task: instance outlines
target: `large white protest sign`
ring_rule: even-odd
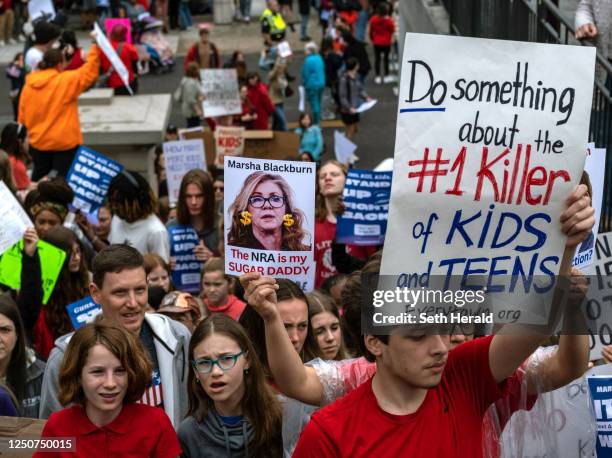
[[[239,93],[237,73],[235,69],[205,69],[201,71],[201,80],[202,88],[205,98],[203,102],[203,106],[204,116],[208,118],[229,115],[238,114],[242,112],[241,103]]]
[[[4,182],[0,181],[0,220],[2,223],[0,226],[0,255],[8,249],[22,239],[25,231],[29,227],[34,227],[28,216],[14,196],[10,191]]]
[[[595,52],[592,48],[435,35],[407,34],[404,49],[397,124],[392,193],[381,273],[388,276],[389,288],[416,286],[416,279],[422,279],[426,288],[430,277],[437,276],[459,282],[462,289],[469,289],[472,276],[481,275],[488,292],[514,293],[514,287],[541,294],[550,293],[559,269],[565,242],[559,219],[567,197],[579,181],[584,165],[592,95]],[[496,283],[501,277],[514,275],[526,280],[514,285]],[[572,72],[559,72],[568,62],[572,62]]]
[[[245,142],[244,135],[245,127],[232,127],[218,126],[215,130],[215,146],[216,148],[215,165],[222,168],[224,164],[224,158],[227,156],[242,156]]]
[[[314,221],[315,163],[279,161],[238,157],[226,157],[224,167],[225,184],[224,203],[225,252],[225,270],[228,275],[239,275],[253,271],[277,278],[287,278],[297,282],[304,291],[311,291],[314,287]]]
[[[94,23],[94,30],[96,34],[95,40],[102,51],[106,56],[121,79],[124,85],[130,94],[133,95],[133,92],[129,84],[129,73],[123,62],[102,30],[97,23]]]
[[[502,438],[502,448],[500,456],[504,458],[541,457],[572,457],[581,458],[594,457],[596,433],[595,419],[591,407],[586,378],[591,375],[612,375],[612,364],[592,368],[581,378],[574,381],[566,386],[552,392],[539,395],[536,403],[530,411],[520,411],[515,413],[503,431]]]
[[[199,169],[206,170],[206,166],[204,148],[204,142],[200,139],[195,139],[191,140],[182,140],[169,142],[165,142],[163,145],[169,200],[171,205],[175,205],[178,199],[181,181],[186,173],[193,169]]]
[[[598,231],[601,214],[604,189],[605,166],[606,160],[606,149],[594,148],[588,148],[584,171],[590,183],[591,191],[591,204],[595,210],[595,224],[587,239],[578,245],[572,264],[572,266],[580,270],[585,273],[590,273],[591,269],[587,268],[592,265],[594,258],[594,252]]]

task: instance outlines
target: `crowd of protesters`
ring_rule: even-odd
[[[20,289],[5,288],[0,297],[0,415],[47,419],[41,438],[74,438],[76,456],[183,457],[482,456],[495,439],[485,431],[489,406],[506,402],[512,406],[508,414],[532,404],[538,394],[564,386],[584,373],[588,363],[588,336],[563,336],[544,359],[530,366],[543,336],[459,330],[445,335],[362,335],[362,274],[379,274],[383,247],[346,245],[336,241],[337,217],[342,214],[348,167],[336,160],[324,160],[322,121],[337,115],[346,127],[346,137],[354,139],[360,119],[356,109],[369,98],[365,89],[371,69],[366,34],[374,47],[375,85],[395,82],[389,67],[395,41],[394,4],[383,1],[321,0],[316,9],[324,36],[320,47],[307,35],[311,3],[301,1],[295,15],[288,0],[269,0],[260,21],[265,45],[259,60],[259,71],[248,69],[243,54],[236,50],[225,63],[209,27],[199,27],[199,40],[188,49],[183,76],[174,98],[188,127],[234,125],[257,130],[288,130],[284,102],[296,92],[291,83],[299,77],[308,107],[298,119],[299,158],[317,163],[314,236],[314,291],[306,293],[293,281],[249,273],[237,278],[224,273],[224,177],[221,169],[188,171],[181,180],[176,207],[168,209],[164,155],[158,147],[154,165],[159,184],[155,190],[139,172],[124,170],[112,178],[105,201],[93,222],[71,206],[75,196],[65,177],[82,142],[76,98],[102,76],[118,96],[137,92],[142,62],[171,67],[173,57],[166,53],[162,29],[192,26],[186,3],[175,1],[149,3],[139,1],[83,3],[83,22],[119,13],[138,22],[138,12],[151,11],[160,18],[145,21],[137,39],[121,24],[110,29],[110,42],[129,71],[128,89],[95,44],[85,57],[73,36],[51,23],[38,22],[32,47],[11,64],[16,122],[4,126],[0,138],[0,176],[34,223],[22,236]],[[236,68],[242,112],[226,119],[208,119],[203,109],[200,69]],[[178,291],[171,278],[177,260],[171,253],[169,231],[178,226],[192,228],[199,240],[192,252],[202,265],[198,291]],[[567,197],[561,218],[567,241],[561,257],[567,259],[595,225],[589,187],[582,183]],[[66,252],[53,293],[44,301],[44,282],[38,242],[44,241]],[[295,18],[299,19],[306,58],[298,76],[290,75],[290,63],[278,50]],[[66,306],[90,295],[102,311],[92,322],[75,329]],[[251,21],[250,1],[238,0],[237,20]],[[583,277],[564,262],[561,273],[582,286]],[[34,456],[71,456],[68,452],[38,451]],[[144,57],[131,42],[144,44],[150,57]],[[177,128],[169,128],[166,139],[175,138]]]

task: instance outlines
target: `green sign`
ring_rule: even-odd
[[[41,265],[41,269],[43,296],[43,304],[47,303],[53,291],[66,257],[66,252],[44,241],[37,241],[37,250]],[[0,259],[0,283],[18,291],[21,286],[21,278],[23,243],[23,239],[5,252]]]

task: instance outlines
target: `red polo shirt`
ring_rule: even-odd
[[[79,405],[72,406],[51,414],[43,430],[41,438],[51,438],[55,437],[74,438],[76,442],[76,453],[68,451],[46,452],[36,452],[33,456],[37,458],[72,457],[92,458],[97,457],[113,458],[117,457],[128,458],[154,457],[159,458],[175,458],[181,454],[181,449],[175,432],[169,419],[163,409],[148,406],[140,404],[126,404],[114,421],[103,427],[98,427],[91,422],[87,416],[83,407]]]

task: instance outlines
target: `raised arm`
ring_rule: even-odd
[[[521,363],[527,359],[548,336],[553,330],[549,328],[544,330],[522,325],[526,329],[518,330],[513,324],[514,330],[508,333],[504,333],[504,327],[492,340],[489,351],[489,361],[492,374],[495,380],[500,383],[514,373]],[[566,209],[562,214],[560,219],[562,232],[568,237],[559,275],[569,277],[572,264],[566,261],[575,251],[576,246],[588,236],[595,222],[594,210],[590,205],[590,199],[586,185],[579,185],[566,200]]]
[[[585,332],[586,326],[584,315],[580,307],[588,287],[586,277],[576,269],[572,269],[569,297],[569,303],[563,318],[562,333],[557,347],[552,353],[545,356],[541,360],[530,361],[527,367],[527,380],[528,394],[533,395],[555,390],[582,376],[587,369],[589,360],[589,338]]]
[[[295,350],[289,338],[277,308],[276,291],[278,287],[274,278],[262,276],[258,273],[253,272],[240,277],[240,281],[245,291],[245,299],[259,314],[265,323],[266,345],[269,366],[277,386],[287,396],[311,405],[322,405],[324,396],[323,387],[319,378],[313,368],[304,366],[298,354]]]

